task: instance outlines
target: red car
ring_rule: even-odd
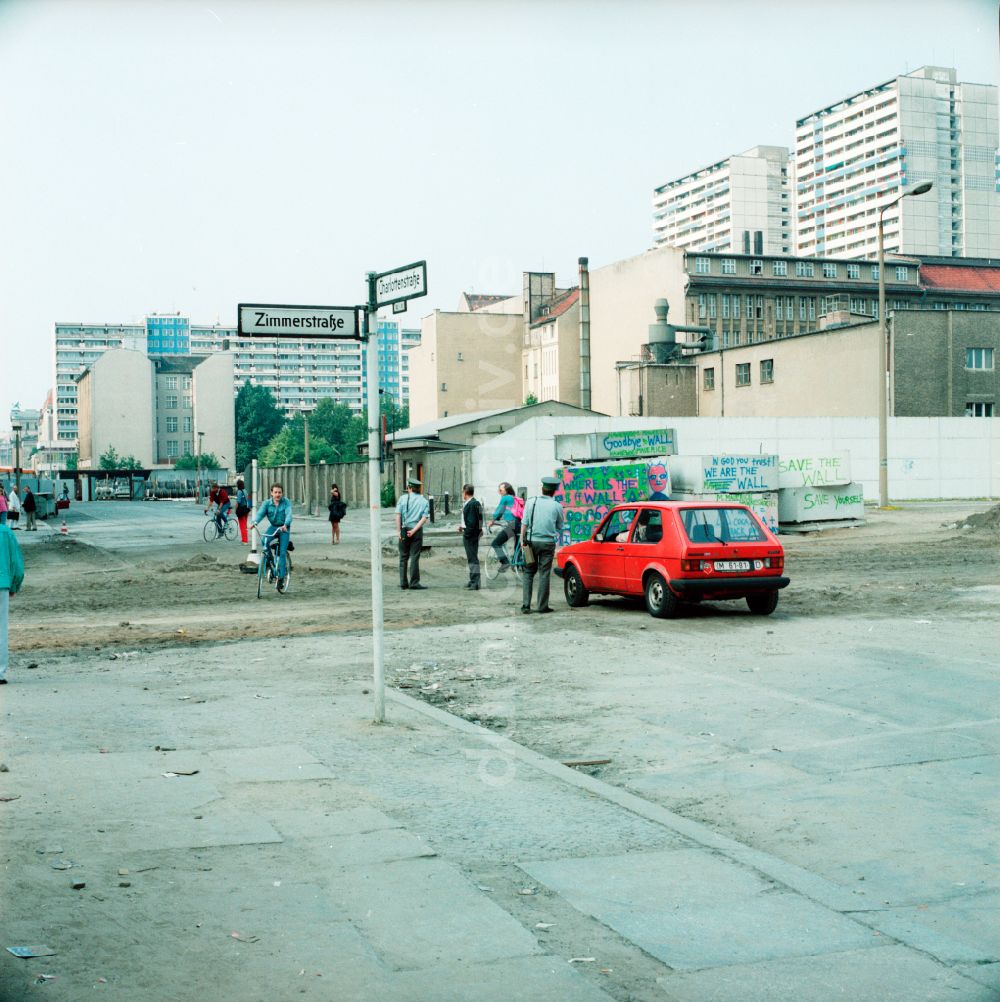
[[[655,617],[675,616],[681,603],[705,600],[745,599],[752,614],[769,615],[777,606],[779,591],[790,582],[784,575],[784,553],[780,542],[747,506],[709,502],[649,501],[618,505],[605,516],[590,539],[567,545],[557,553],[557,573],[563,578],[566,600],[571,607],[585,606],[591,593],[644,596],[648,612]]]

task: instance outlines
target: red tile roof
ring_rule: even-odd
[[[567,291],[562,298],[554,301],[549,307],[549,311],[544,315],[540,316],[530,325],[532,328],[541,326],[552,321],[567,311],[578,301],[580,291],[578,287]]]
[[[922,264],[920,268],[920,275],[922,283],[926,288],[943,291],[1000,293],[1000,267],[983,267]]]

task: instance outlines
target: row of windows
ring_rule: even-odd
[[[834,279],[841,277],[840,269],[844,268],[847,279],[861,280],[862,264],[821,262],[821,273],[823,278]],[[798,260],[795,264],[796,277],[812,278],[816,276],[815,262]],[[707,275],[712,273],[711,258],[695,257],[695,274]],[[787,277],[787,261],[774,259],[771,263],[771,274],[775,277]],[[727,275],[735,275],[737,271],[737,261],[733,258],[722,258],[721,263],[721,273]],[[750,259],[748,272],[752,275],[764,275],[764,259]],[[899,265],[895,267],[895,277],[897,282],[905,282],[909,280],[909,266]],[[877,282],[879,278],[878,264],[869,265],[871,281]]]
[[[965,368],[969,370],[988,370],[992,371],[994,368],[994,352],[993,348],[971,347],[965,349]]]
[[[774,359],[764,359],[759,361],[759,383],[764,384],[774,383]],[[735,382],[737,386],[751,386],[751,363],[736,363],[735,368]],[[703,370],[703,386],[706,391],[715,390],[715,367],[709,367]]]
[[[164,377],[165,389],[172,390],[178,389],[180,380],[180,387],[186,390],[191,388],[192,383],[191,378],[187,376],[181,377],[174,375],[169,375]]]

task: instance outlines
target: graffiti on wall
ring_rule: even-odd
[[[670,483],[665,459],[654,459],[636,463],[616,462],[565,467],[555,473],[562,478],[562,484],[556,495],[563,507],[566,522],[562,538],[562,544],[588,539],[596,526],[612,507],[618,504],[653,499],[667,499],[670,495]]]

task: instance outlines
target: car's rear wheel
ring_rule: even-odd
[[[660,574],[653,572],[647,577],[644,590],[646,607],[650,615],[659,618],[670,618],[676,614],[679,604],[678,599],[669,588],[664,578]]]
[[[579,572],[572,564],[564,570],[564,592],[567,603],[570,607],[577,608],[587,605],[589,598],[589,592],[585,587]]]
[[[747,595],[746,600],[749,609],[752,614],[766,616],[774,612],[778,604],[779,594],[777,590],[774,590]]]

